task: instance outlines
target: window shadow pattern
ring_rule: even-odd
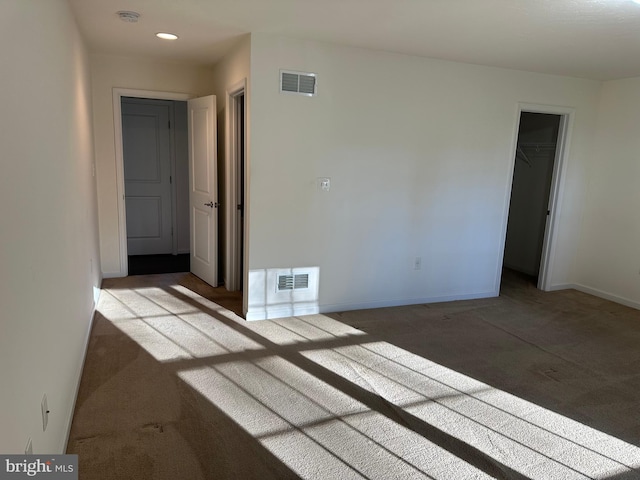
[[[234,422],[241,432],[263,447],[274,461],[301,478],[424,478],[441,479],[456,478],[553,479],[578,478],[607,479],[640,478],[640,448],[497,389],[321,314],[270,321],[246,322],[234,314],[178,284],[168,282],[160,285],[104,289],[99,307],[100,314],[154,358],[162,368]]]

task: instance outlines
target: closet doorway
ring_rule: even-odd
[[[516,147],[514,154],[515,159],[506,233],[503,266],[524,276],[539,289],[546,290],[550,288],[550,276],[555,220],[555,208],[559,194],[561,173],[570,116],[569,113],[548,113],[544,111],[521,109],[520,114]]]

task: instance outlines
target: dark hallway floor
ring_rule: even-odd
[[[168,273],[189,272],[190,268],[190,255],[188,254],[170,255],[172,254],[152,255],[128,255],[128,276],[137,275],[160,274]]]

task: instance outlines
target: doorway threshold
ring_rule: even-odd
[[[132,255],[128,256],[128,276],[138,275],[157,274],[167,273],[188,272],[190,265],[190,254],[185,254],[174,255],[170,254],[144,255]]]

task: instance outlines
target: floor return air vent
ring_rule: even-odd
[[[277,291],[289,290],[306,289],[309,287],[309,273],[302,273],[300,274],[294,274],[278,275]]]
[[[288,317],[299,315],[310,315],[319,313],[319,279],[320,269],[316,266],[305,266],[301,267],[277,268],[268,268],[249,270],[248,286],[248,307],[246,315],[246,320],[259,320]]]

